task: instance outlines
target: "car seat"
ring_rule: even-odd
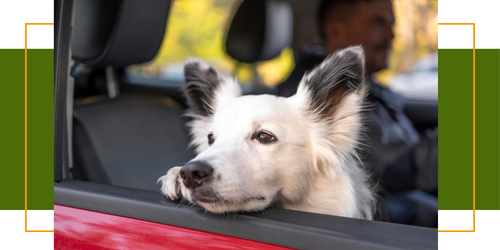
[[[74,63],[72,74],[75,78],[75,97],[79,98],[75,103],[73,111],[73,178],[92,182],[159,191],[160,186],[156,182],[159,177],[165,174],[170,167],[181,165],[189,160],[194,156],[188,149],[188,136],[185,127],[186,120],[182,117],[182,106],[166,95],[155,93],[123,92],[120,88],[124,81],[121,73],[126,66],[149,61],[155,56],[163,39],[171,1],[165,0],[152,0],[148,1],[128,0],[118,1],[78,0],[75,7],[74,28],[71,44]]]
[[[253,65],[255,81],[260,81],[256,69],[257,63],[275,58],[280,55],[283,49],[291,45],[293,32],[293,17],[292,8],[289,2],[285,0],[254,0],[250,1],[243,1],[237,10],[232,20],[226,37],[225,48],[228,55],[240,63],[248,63]],[[255,84],[251,86],[242,86],[244,94],[275,94],[276,90],[267,87],[261,84]]]

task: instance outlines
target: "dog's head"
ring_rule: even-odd
[[[363,107],[366,86],[364,82],[364,53],[362,47],[354,46],[337,52],[331,55],[312,71],[304,76],[295,95],[289,98],[278,97],[269,95],[249,96],[240,96],[241,90],[235,79],[225,76],[198,59],[188,58],[185,63],[185,83],[183,90],[190,107],[188,114],[193,118],[190,127],[193,138],[192,145],[198,155],[183,167],[180,173],[183,180],[180,190],[186,199],[203,207],[211,212],[248,211],[262,210],[275,201],[281,202],[298,203],[305,198],[314,181],[314,175],[326,175],[334,177],[344,171],[345,162],[355,157],[360,135],[361,125],[360,111]]]

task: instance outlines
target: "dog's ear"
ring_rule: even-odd
[[[193,57],[187,57],[184,66],[185,82],[182,89],[183,93],[187,100],[192,112],[198,115],[207,116],[211,116],[215,111],[219,107],[230,100],[241,95],[241,90],[235,79],[220,73],[201,60]]]
[[[360,143],[362,127],[362,119],[361,112],[364,108],[364,101],[367,89],[364,77],[364,52],[362,46],[352,46],[334,53],[328,57],[317,67],[312,71],[304,76],[293,99],[306,114],[309,120],[313,121],[315,128],[312,136],[318,141],[325,150],[318,150],[318,152],[327,152],[317,158],[321,161],[317,168],[323,172],[322,166],[340,166],[336,170],[341,170],[345,160],[356,156]]]
[[[229,101],[241,95],[241,90],[236,79],[220,73],[201,60],[189,56],[185,61],[184,71],[185,77],[185,82],[182,88],[182,92],[187,99],[188,104],[190,108],[187,115],[193,119],[188,124],[192,138],[190,145],[198,155],[208,147],[207,134],[211,126],[212,116],[217,109]]]
[[[302,97],[307,100],[310,110],[318,114],[321,118],[328,119],[332,118],[346,97],[351,93],[360,94],[363,98],[365,93],[364,66],[364,52],[362,46],[352,46],[345,49],[337,51],[325,59],[320,65],[304,76],[298,88],[297,95]]]

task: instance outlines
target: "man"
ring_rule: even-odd
[[[420,136],[403,112],[405,98],[374,82],[370,75],[387,67],[387,60],[394,34],[392,29],[395,21],[391,0],[323,0],[320,4],[318,10],[318,21],[320,33],[324,41],[324,47],[312,46],[307,46],[296,67],[288,79],[277,87],[278,95],[289,96],[296,92],[297,86],[305,72],[310,70],[327,56],[338,49],[353,45],[360,44],[365,48],[366,62],[366,75],[368,82],[371,86],[371,91],[368,100],[372,108],[366,115],[370,147],[364,154],[363,158],[364,166],[371,171],[374,180],[381,190],[382,198],[380,202],[383,213],[379,214],[380,219],[409,224],[432,227],[437,227],[437,133],[430,132]]]

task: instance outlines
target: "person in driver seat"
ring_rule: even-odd
[[[364,167],[371,172],[373,181],[379,187],[381,197],[379,201],[380,212],[375,216],[380,220],[392,222],[437,228],[438,201],[437,196],[437,129],[427,131],[422,136],[418,133],[409,119],[403,112],[405,101],[402,96],[381,85],[374,81],[372,74],[388,67],[387,60],[394,34],[393,29],[395,19],[391,0],[322,0],[317,13],[319,30],[324,42],[323,46],[315,45],[305,46],[299,60],[289,78],[277,86],[278,95],[287,97],[294,94],[301,79],[305,72],[309,71],[322,62],[325,57],[337,50],[352,45],[361,45],[365,48],[366,64],[366,80],[371,87],[368,101],[370,109],[366,114],[367,135],[369,147],[364,150],[362,159]]]

